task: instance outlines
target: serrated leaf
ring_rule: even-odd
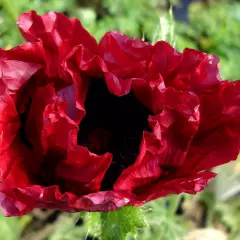
[[[93,234],[96,236],[100,237],[101,240],[125,240],[128,234],[137,235],[137,229],[141,229],[147,227],[144,216],[140,208],[128,206],[115,211],[110,212],[96,213],[89,213],[89,217],[88,222],[89,233]]]
[[[102,240],[125,240],[129,232],[135,235],[137,234],[136,230],[139,229],[147,227],[147,225],[145,221],[143,213],[142,213],[140,208],[128,206],[112,212],[106,212],[101,214],[101,221],[102,225],[101,232],[102,237],[101,235]]]

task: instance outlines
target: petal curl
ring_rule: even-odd
[[[12,51],[7,51],[1,50],[0,55],[0,66],[1,70],[0,83],[0,120],[1,140],[0,159],[0,179],[3,180],[5,179],[8,173],[11,168],[14,161],[17,156],[15,149],[19,148],[18,147],[18,136],[20,133],[20,120],[17,108],[19,104],[16,104],[17,96],[19,91],[34,74],[38,71],[41,66],[38,64],[11,59],[11,56],[8,54]]]
[[[1,50],[0,53],[0,77],[2,82],[1,85],[5,85],[6,90],[10,95],[15,96],[17,91],[22,87],[29,81],[31,77],[39,71],[42,66],[41,65],[34,62],[33,63],[31,59],[24,59],[24,58],[19,51],[19,50],[25,48],[25,47],[29,48],[25,45],[22,45],[22,46],[14,48],[10,50],[4,51],[6,50]]]
[[[210,180],[212,180],[216,175],[215,173],[209,172],[202,172],[194,175],[187,176],[183,177],[177,177],[172,179],[168,179],[160,181],[156,181],[156,183],[140,188],[139,188],[135,190],[135,194],[138,196],[137,199],[140,203],[140,205],[144,204],[146,202],[162,197],[166,196],[170,194],[178,194],[182,193],[195,194],[203,190]]]
[[[30,11],[20,15],[17,21],[17,23],[23,36],[27,41],[31,42],[42,41],[44,45],[55,46],[61,47],[61,50],[65,51],[67,50],[66,45],[63,49],[63,44],[71,45],[71,47],[81,44],[87,46],[91,49],[95,49],[96,51],[97,44],[94,38],[82,27],[81,23],[77,19],[73,18],[68,18],[63,14],[54,12],[50,12],[43,15],[42,16],[37,14],[36,11]]]
[[[197,92],[202,89],[218,83],[221,81],[218,66],[219,60],[217,56],[205,53],[197,50],[191,49],[185,49],[183,53],[178,52],[166,42],[161,41],[156,43],[154,47],[152,60],[150,64],[149,71],[152,72],[159,73],[163,76],[166,86],[177,88],[177,89],[193,91]]]
[[[76,114],[72,112],[69,116],[77,123],[79,124],[85,115],[85,110],[84,105],[86,97],[88,91],[89,83],[88,74],[92,76],[98,76],[100,68],[98,62],[100,59],[98,58],[91,52],[86,49],[81,45],[76,47],[71,51],[63,62],[62,66],[66,72],[70,75],[73,83],[69,92],[70,97],[66,98],[66,101],[71,101],[71,103],[75,102],[75,109],[78,113]],[[63,89],[63,94],[60,90],[57,94],[61,96],[65,94],[64,93],[65,89]],[[79,69],[84,71],[84,73],[80,72]],[[101,72],[100,75],[101,77]]]
[[[85,195],[78,197],[70,193],[62,193],[57,186],[45,187],[40,186],[36,185],[29,185],[29,186],[12,189],[12,193],[0,191],[0,204],[2,211],[5,216],[21,216],[27,214],[35,208],[60,209],[68,212],[91,211],[112,211],[127,205],[131,205],[136,203],[136,199],[134,195],[124,192],[109,191],[93,193]]]
[[[199,95],[200,101],[200,112],[201,118],[199,130],[192,143],[187,157],[186,166],[186,170],[193,169],[197,171],[209,169],[213,167],[236,159],[240,150],[240,81],[232,82],[225,81],[208,89]]]
[[[112,160],[112,155],[108,153],[101,156],[98,156],[92,153],[86,148],[79,146],[73,149],[68,152],[68,156],[66,160],[59,163],[56,170],[56,175],[64,179],[66,188],[69,191],[76,194],[78,196],[89,193],[99,191],[101,183],[106,171],[110,165]]]
[[[77,141],[77,137],[78,125],[67,116],[66,111],[66,102],[61,99],[57,98],[52,104],[48,104],[45,108],[43,115],[43,123],[41,137],[43,146],[45,146],[45,149],[59,147],[63,149],[68,149],[75,146]],[[61,131],[58,130],[61,129]]]
[[[61,66],[62,62],[69,52],[76,46],[80,44],[94,52],[98,51],[97,50],[97,44],[95,40],[82,26],[78,19],[71,18],[67,18],[64,14],[52,12],[47,13],[43,15],[39,15],[34,11],[30,11],[19,16],[17,23],[23,36],[27,41],[32,42],[40,42],[43,46],[43,51],[44,59],[46,67],[46,72],[49,77],[56,78],[60,78],[68,83],[70,82],[69,77],[63,70]]]
[[[101,57],[106,64],[107,68],[104,72],[105,72],[105,78],[110,92],[118,96],[128,94],[131,88],[131,83],[134,78],[142,78],[146,73],[146,69],[151,57],[152,47],[151,45],[143,41],[135,39],[130,39],[125,35],[116,31],[112,31],[105,34],[101,40],[99,44],[99,53]]]

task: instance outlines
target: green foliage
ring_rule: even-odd
[[[240,59],[240,19],[240,3],[219,3],[211,4],[208,9],[199,3],[192,5],[189,12],[190,16],[190,25],[180,24],[176,27],[178,33],[177,44],[177,48],[181,50],[187,47],[199,49],[208,53],[215,54],[221,58],[220,67],[221,73],[224,79],[235,80],[240,78],[240,74],[238,66]]]
[[[149,229],[142,230],[139,234],[139,240],[163,239],[169,239],[173,240],[180,239],[186,234],[186,225],[183,218],[175,214],[178,207],[180,198],[183,195],[173,195],[168,197],[156,200],[146,204],[143,208],[144,215],[149,226]]]
[[[25,216],[21,218],[8,218],[3,216],[0,211],[0,239],[9,240],[16,240],[20,239],[20,236],[22,231],[26,225],[31,219],[31,217],[29,216]]]
[[[5,10],[10,18],[12,18],[12,19],[14,22],[17,18],[19,14],[19,9],[17,8],[16,1],[12,1],[11,4],[9,1],[5,0],[1,0],[2,5]]]
[[[103,36],[105,32],[112,30],[118,30],[130,36],[135,37],[142,37],[144,34],[146,38],[150,40],[154,29],[158,20],[158,8],[166,3],[164,0],[160,1],[161,5],[159,5],[159,1],[156,0],[147,1],[143,0],[118,0],[114,1],[108,0],[104,0],[102,6],[105,12],[105,14],[97,19],[97,16],[91,18],[89,22],[89,18],[83,17],[90,14],[93,16],[94,8],[90,9],[88,8],[72,12],[72,14],[78,16],[82,20],[85,27],[99,40]]]
[[[141,229],[147,227],[144,216],[140,208],[128,206],[115,211],[110,212],[96,213],[89,213],[89,223],[90,221],[89,229],[90,231],[94,230],[96,235],[100,237],[100,239],[105,240],[125,240],[129,234],[136,236],[137,232],[137,229]],[[96,225],[98,226],[98,230],[96,232]]]
[[[235,170],[232,163],[231,163],[218,167],[215,170],[218,174],[216,178],[211,182],[207,190],[200,193],[200,200],[206,203],[208,210],[208,226],[214,226],[218,224],[223,226],[230,231],[230,239],[235,240],[239,233],[240,219],[240,203],[239,199],[240,187],[239,189],[240,183],[240,172]]]
[[[47,236],[47,240],[74,240],[85,239],[87,228],[86,230],[86,225],[84,224],[80,226],[76,226],[75,223],[79,218],[80,217],[84,217],[83,214],[82,214],[76,213],[78,214],[74,214],[67,216],[63,216],[53,228],[54,232],[53,230],[52,233]]]

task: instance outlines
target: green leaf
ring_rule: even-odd
[[[147,227],[144,216],[140,208],[128,206],[115,211],[110,212],[98,213],[90,213],[89,215],[88,224],[89,232],[100,237],[101,240],[125,240],[129,234],[136,236],[137,232],[137,229],[141,229]]]
[[[144,219],[144,215],[142,213],[140,208],[128,206],[120,209],[116,211],[110,212],[101,213],[101,220],[102,226],[101,230],[102,240],[125,240],[129,232],[133,234],[136,235],[136,230],[139,229],[146,227],[147,225]]]

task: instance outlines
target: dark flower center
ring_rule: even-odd
[[[66,159],[66,151],[60,148],[55,148],[53,149],[49,149],[45,155],[42,159],[38,173],[37,172],[36,177],[37,183],[47,187],[50,186],[54,185],[58,185],[61,190],[63,184],[61,183],[63,182],[60,178],[56,176],[56,171],[58,163],[65,159]],[[62,191],[65,192],[65,191],[66,190]]]
[[[103,154],[109,151],[113,156],[112,164],[107,171],[101,185],[101,190],[107,190],[112,189],[114,183],[124,169],[134,163],[139,152],[139,149],[143,134],[143,130],[149,130],[148,120],[148,116],[152,114],[150,110],[140,103],[136,98],[133,93],[120,97],[114,95],[109,92],[104,80],[100,79],[92,79],[90,85],[85,103],[86,114],[80,125],[80,130],[78,136],[78,144],[87,147],[92,152],[98,154]]]
[[[33,147],[31,143],[27,138],[27,137],[26,133],[25,128],[27,121],[29,112],[31,105],[32,100],[33,99],[29,98],[27,104],[26,102],[25,107],[26,111],[19,115],[20,122],[21,124],[20,123],[20,128],[19,132],[21,140],[26,144],[26,146],[30,148],[31,150]]]

